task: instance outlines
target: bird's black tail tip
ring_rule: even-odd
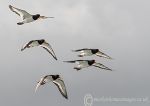
[[[19,22],[19,23],[16,24],[18,25],[23,25],[24,23],[23,22]]]

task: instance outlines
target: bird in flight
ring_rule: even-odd
[[[27,48],[36,47],[34,46],[39,46],[43,48],[51,54],[56,61],[57,59],[57,58],[54,51],[53,50],[50,44],[48,43],[43,39],[38,39],[40,40],[32,40],[25,44],[21,49],[21,51],[25,50]]]
[[[24,25],[22,24],[33,22],[33,21],[41,19],[53,18],[55,17],[52,17],[40,16],[40,14],[32,15],[24,10],[19,9],[10,5],[9,6],[10,10],[20,16],[22,20],[22,22],[19,22],[16,24],[20,25]]]
[[[113,59],[111,57],[106,54],[102,52],[98,49],[93,49],[83,48],[85,49],[71,50],[74,52],[79,52],[81,53],[77,56],[81,57],[86,56],[97,55],[97,56],[109,59]]]
[[[64,98],[65,97],[67,100],[68,98],[66,88],[64,82],[60,76],[61,75],[47,75],[43,77],[42,77],[36,86],[35,91],[36,92],[38,88],[42,85],[43,85],[49,82],[53,82],[57,87]]]
[[[112,71],[113,70],[109,68],[100,63],[96,63],[95,60],[75,60],[71,61],[65,61],[63,62],[71,63],[75,63],[78,65],[73,68],[77,70],[77,71],[83,69],[81,68],[86,68],[92,66],[97,67],[103,69]]]

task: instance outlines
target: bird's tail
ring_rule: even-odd
[[[21,22],[16,23],[19,25],[23,25],[25,23]]]

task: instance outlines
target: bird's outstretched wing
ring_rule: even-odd
[[[42,77],[36,86],[35,91],[35,93],[40,86],[45,84],[51,81],[52,81],[52,76],[51,75],[47,75],[43,77]]]
[[[93,66],[103,69],[112,71],[113,70],[100,63],[94,63]]]
[[[25,18],[31,17],[31,14],[30,14],[24,10],[19,9],[14,7],[10,5],[9,6],[10,10],[13,12],[14,12],[22,18],[23,21]]]
[[[39,82],[36,86],[35,90],[35,94],[36,92],[41,85]]]
[[[44,80],[44,78],[41,78],[39,82],[38,82],[36,86],[35,91],[36,92],[41,85],[41,84]]]
[[[79,64],[83,64],[87,63],[87,60],[75,60],[71,61],[62,61],[64,62],[71,63],[75,63],[79,65]]]
[[[22,48],[21,47],[21,51],[25,50],[33,41],[29,41],[28,43],[24,44]]]
[[[62,61],[64,62],[71,63],[75,63],[77,61],[73,60],[75,61]]]
[[[104,53],[100,51],[96,53],[97,56],[102,57],[109,59],[113,59],[111,57]]]
[[[59,78],[53,81],[53,82],[58,88],[63,97],[66,97],[64,98],[68,99],[66,88],[63,80]]]
[[[91,50],[87,48],[85,48],[83,49],[72,50],[72,52],[77,52],[87,50]]]
[[[48,44],[44,44],[40,45],[42,47],[47,51],[53,56],[56,61],[57,59],[57,58],[54,51],[51,46],[47,43]]]

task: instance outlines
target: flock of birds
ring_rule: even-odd
[[[67,92],[64,81],[63,80],[60,76],[60,75],[55,74],[57,75],[46,75],[39,80],[35,89],[35,93],[40,86],[45,84],[49,82],[53,82],[58,88],[63,97],[65,97],[67,100],[68,98]],[[39,15],[41,14],[32,15],[27,12],[24,10],[14,7],[10,5],[9,6],[10,10],[15,13],[21,17],[22,21],[17,23],[19,25],[24,25],[22,24],[29,23],[40,19],[55,18],[53,17],[48,17]],[[21,51],[25,50],[26,48],[30,48],[38,46],[43,48],[52,55],[55,60],[57,60],[57,58],[54,51],[51,46],[47,41],[43,39],[38,39],[40,40],[32,40],[26,43],[21,49]],[[84,68],[86,68],[92,66],[97,67],[101,69],[113,71],[111,69],[100,63],[97,63],[94,59],[92,60],[81,60],[65,61],[64,62],[70,63],[74,63],[78,64],[73,68],[76,69],[78,71]],[[94,49],[82,48],[84,49],[72,50],[72,52],[80,52],[79,57],[88,56],[96,55],[97,56],[109,59],[113,59],[111,57],[106,54],[102,52],[98,49]]]

